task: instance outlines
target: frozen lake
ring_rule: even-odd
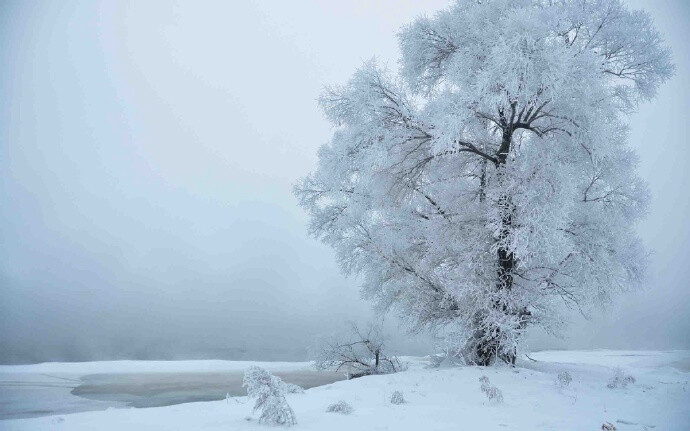
[[[261,363],[218,361],[115,361],[66,364],[41,364],[21,366],[0,366],[0,420],[36,417],[85,411],[132,407],[140,408],[164,406],[193,402],[225,399],[226,395],[238,396],[247,394],[242,387],[243,369],[253,364],[263,366],[286,381],[307,388],[328,384],[344,378],[343,374],[318,372],[310,368],[308,363]]]

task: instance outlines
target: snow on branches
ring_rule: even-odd
[[[335,128],[331,141],[320,149],[318,169],[297,184],[294,192],[311,217],[309,231],[334,249],[344,272],[364,275],[363,294],[383,310],[395,307],[414,329],[456,327],[465,334],[463,351],[468,361],[485,365],[498,358],[513,364],[524,332],[529,325],[539,325],[551,331],[560,327],[562,303],[585,313],[593,305],[606,305],[614,295],[642,281],[647,255],[636,235],[635,223],[644,215],[648,199],[647,185],[636,175],[636,156],[627,143],[626,116],[642,101],[648,100],[673,71],[669,52],[646,12],[627,10],[619,0],[499,0],[484,2],[461,0],[430,18],[423,17],[404,27],[399,37],[402,55],[400,78],[369,60],[344,86],[328,88],[319,102]]]
[[[298,392],[295,385],[291,385],[284,383],[281,379],[262,368],[257,366],[252,366],[245,371],[243,382],[243,387],[245,387],[250,398],[255,398],[256,402],[253,409],[254,411],[261,410],[259,422],[274,425],[283,425],[288,426],[296,424],[296,418],[292,409],[288,404],[285,398],[285,394],[289,392]]]
[[[369,325],[366,332],[361,331],[355,324],[351,323],[349,335],[341,336],[336,336],[319,340],[312,352],[315,367],[320,370],[346,371],[349,379],[369,375],[394,373],[402,370],[406,367],[394,356],[387,356],[384,351],[384,339],[380,328],[375,325]]]

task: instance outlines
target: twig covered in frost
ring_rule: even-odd
[[[390,402],[393,404],[398,405],[406,403],[402,392],[395,390],[391,396]]]
[[[572,382],[572,378],[569,372],[567,371],[561,371],[557,376],[556,381],[556,385],[560,388],[564,388],[568,386]]]
[[[616,368],[614,376],[610,379],[606,386],[610,389],[622,388],[626,388],[628,384],[634,384],[636,380],[633,376],[624,374],[621,368]]]
[[[332,404],[327,407],[326,412],[334,413],[338,413],[348,415],[352,413],[354,409],[350,404],[343,400],[341,400],[336,403]]]
[[[467,337],[464,328],[454,325],[450,325],[446,327],[438,328],[435,335],[435,349],[442,353],[430,356],[430,363],[429,367],[433,368],[437,368],[461,365],[467,364],[465,348]]]
[[[298,385],[290,383],[284,383],[285,387],[287,393],[294,394],[299,394],[304,393],[304,388]]]
[[[501,403],[503,400],[503,396],[501,391],[495,386],[491,384],[487,376],[482,376],[479,380],[481,383],[481,389],[485,394],[490,401],[494,401],[497,403]]]
[[[296,424],[296,418],[292,409],[288,404],[285,398],[287,391],[287,386],[283,381],[266,370],[256,366],[252,366],[245,371],[243,385],[246,389],[249,397],[257,399],[253,411],[261,410],[259,421],[261,423],[290,426]]]
[[[348,378],[353,378],[377,374],[391,374],[402,370],[406,367],[394,356],[387,356],[384,352],[384,339],[379,325],[370,325],[364,333],[357,325],[351,323],[350,332],[346,336],[320,340],[318,344],[312,351],[315,367],[320,370],[332,370],[339,371],[343,370],[348,372]]]

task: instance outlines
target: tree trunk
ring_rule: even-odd
[[[476,364],[484,366],[489,365],[498,358],[514,366],[516,358],[516,351],[506,352],[501,343],[501,330],[498,326],[488,327],[481,325],[481,329],[478,329],[474,336],[476,341],[473,354]],[[515,264],[514,254],[507,247],[499,247],[497,251],[497,259],[498,263],[496,289],[500,291],[510,291],[513,286],[513,271]],[[514,210],[511,197],[506,194],[499,197],[497,205],[501,206],[502,212],[501,228],[497,240],[502,243],[509,235],[513,220]],[[506,126],[503,132],[501,145],[497,153],[495,166],[498,170],[505,165],[510,149],[513,131],[511,126]],[[504,313],[511,313],[507,303],[497,300],[493,304],[494,309]]]

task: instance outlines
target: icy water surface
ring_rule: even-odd
[[[63,414],[94,410],[102,410],[112,407],[134,407],[139,408],[164,406],[191,402],[221,400],[228,394],[233,397],[247,394],[242,387],[243,371],[227,371],[225,372],[179,372],[94,374],[82,376],[65,374],[56,375],[20,373],[16,374],[0,373],[0,420]],[[273,372],[287,382],[297,384],[307,389],[344,379],[343,374],[318,372],[310,369]]]

